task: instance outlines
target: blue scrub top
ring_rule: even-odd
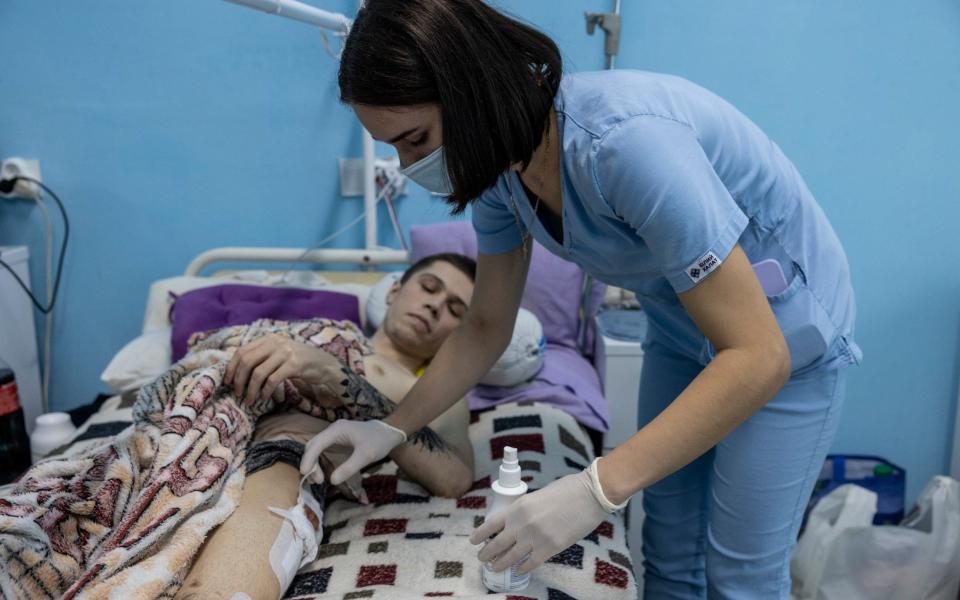
[[[708,277],[739,243],[753,264],[765,259],[778,260],[789,284],[782,292],[768,298],[790,349],[794,372],[833,357],[846,363],[859,362],[861,354],[853,339],[855,304],[847,260],[836,234],[792,163],[754,123],[723,99],[683,78],[640,71],[617,70],[565,75],[555,99],[561,154],[560,176],[563,199],[563,241],[558,243],[536,217],[516,171],[508,171],[473,204],[472,215],[480,253],[500,254],[518,247],[527,231],[551,252],[575,263],[601,281],[635,291],[650,320],[650,335],[678,352],[706,365],[716,352],[687,314],[676,296]]]

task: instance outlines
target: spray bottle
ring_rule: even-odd
[[[504,448],[504,453],[499,472],[499,479],[492,484],[491,488],[494,493],[493,500],[485,518],[489,519],[497,513],[504,509],[521,497],[527,490],[527,484],[521,480],[521,471],[518,461],[516,448],[508,446]],[[524,590],[529,585],[530,573],[521,576],[516,575],[517,565],[513,565],[509,568],[499,573],[493,571],[488,563],[481,566],[481,579],[486,588],[493,592],[514,592]]]

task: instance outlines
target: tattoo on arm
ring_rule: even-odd
[[[367,420],[381,419],[392,413],[396,409],[397,405],[356,372],[346,367],[341,367],[342,379],[339,383],[339,396],[344,406],[332,408],[316,405],[310,406],[310,413],[315,416],[333,421],[338,419]],[[447,452],[451,450],[442,437],[429,427],[424,427],[410,435],[407,443],[420,446],[431,452]]]
[[[428,427],[423,427],[411,435],[408,441],[412,444],[420,445],[425,449],[432,452],[446,452],[450,450],[442,437],[433,430]]]
[[[354,414],[353,419],[364,420],[380,419],[393,412],[397,405],[385,396],[365,379],[349,368],[342,367],[341,371],[345,377],[340,382],[341,391],[340,396],[345,406]]]
[[[333,407],[320,405],[308,398],[303,398],[298,408],[309,414],[332,422],[339,419],[362,420],[380,419],[391,413],[396,405],[354,371],[345,367],[340,367],[340,380],[336,383],[329,386],[331,395],[340,401],[342,405]]]

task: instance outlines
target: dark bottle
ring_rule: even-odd
[[[24,414],[18,396],[14,373],[0,362],[0,485],[13,481],[28,469],[31,463],[29,440],[26,429]]]

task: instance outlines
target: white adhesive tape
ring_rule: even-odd
[[[279,533],[269,553],[269,561],[272,569],[280,585],[281,591],[285,591],[292,582],[298,569],[303,548],[303,541],[296,536],[290,521],[284,520]]]
[[[313,561],[316,557],[322,537],[322,509],[305,482],[313,471],[301,477],[297,504],[289,509],[267,508],[270,512],[282,517],[284,521],[269,554],[270,565],[279,582],[281,591],[286,591],[299,568]]]

